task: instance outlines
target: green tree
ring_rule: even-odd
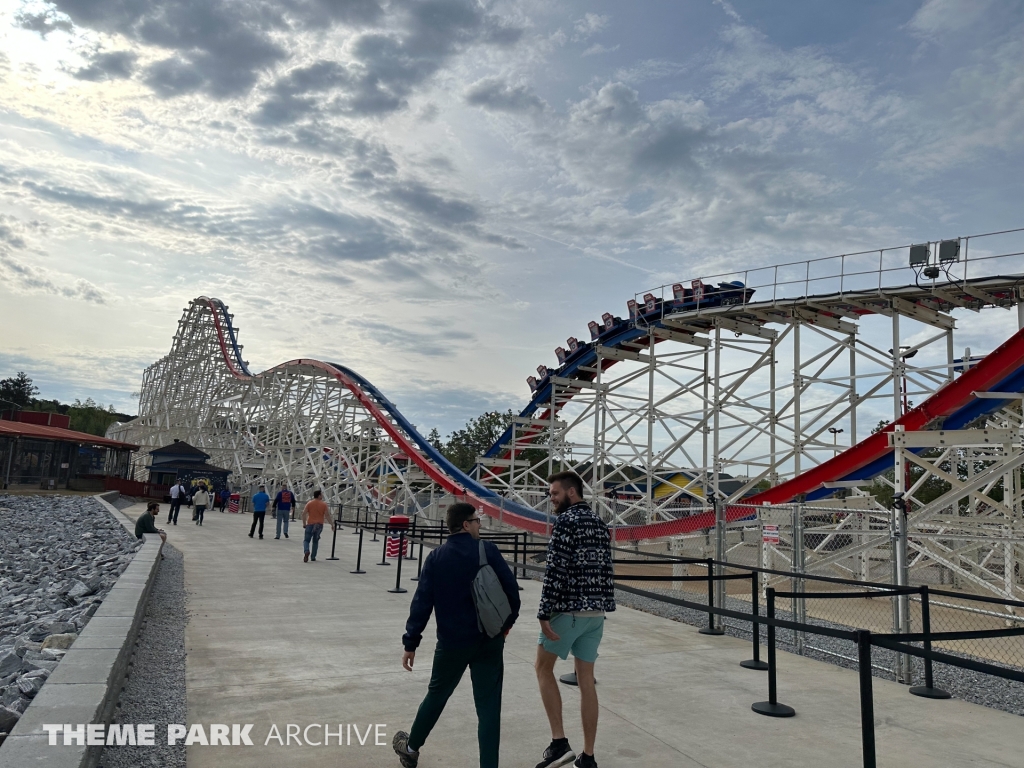
[[[31,405],[39,391],[29,376],[23,371],[19,371],[15,376],[0,380],[0,400],[5,401],[0,404],[0,409],[9,408],[12,404],[21,409],[25,409]]]
[[[470,420],[463,429],[457,430],[452,433],[441,449],[445,456],[462,471],[469,471],[476,462],[477,457],[491,447],[513,421],[514,413],[509,410],[505,412],[490,411]]]
[[[112,404],[105,408],[90,397],[83,402],[77,398],[69,408],[68,413],[71,419],[71,429],[100,436],[105,435],[107,429],[111,424],[128,418],[123,414],[117,413]]]

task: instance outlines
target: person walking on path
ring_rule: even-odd
[[[204,486],[200,485],[193,496],[193,502],[195,506],[195,513],[196,525],[203,526],[204,513],[210,501],[209,494]]]
[[[325,522],[333,526],[334,522],[327,504],[321,499],[321,490],[315,490],[312,499],[304,506],[301,517],[302,524],[304,528],[304,540],[303,545],[304,555],[303,562],[316,561],[319,540],[323,530]]]
[[[252,499],[253,513],[253,522],[248,536],[252,538],[256,530],[258,522],[259,530],[259,538],[263,540],[264,534],[264,522],[267,505],[270,503],[270,498],[265,489],[265,485],[260,485],[258,493],[254,495]]]
[[[135,534],[137,539],[143,539],[143,535],[149,533],[159,535],[162,541],[166,543],[166,533],[155,526],[155,517],[159,516],[159,502],[150,502],[147,506],[146,511],[137,519],[135,527]]]
[[[180,508],[186,494],[184,486],[177,479],[170,489],[169,494],[171,499],[169,513],[167,523],[177,525],[177,520],[180,510]]]
[[[450,535],[446,542],[429,553],[424,563],[403,638],[404,652],[402,662],[404,669],[412,671],[423,631],[434,611],[437,639],[428,691],[420,706],[410,732],[398,731],[392,742],[403,768],[416,768],[421,749],[468,666],[470,671],[478,722],[478,739],[481,768],[498,768],[504,640],[519,615],[520,601],[518,586],[512,572],[495,545],[483,541],[486,562],[494,571],[512,610],[498,634],[491,638],[483,631],[474,600],[474,580],[481,568],[480,518],[475,508],[465,503],[456,503],[449,508],[446,520]]]
[[[570,471],[553,474],[549,479],[549,497],[557,518],[551,530],[538,616],[540,629],[535,667],[541,696],[553,738],[537,768],[563,766],[574,760],[575,768],[596,768],[594,754],[598,715],[598,702],[594,677],[594,668],[603,631],[606,613],[616,610],[610,534],[606,525],[582,498],[584,484],[578,474]],[[577,757],[570,747],[563,728],[561,697],[554,672],[556,658],[565,659],[572,651],[580,696],[584,741],[583,750]]]
[[[277,494],[273,502],[276,518],[276,532],[275,539],[280,539],[283,525],[284,538],[288,538],[289,517],[293,506],[297,501],[293,493],[284,487]]]

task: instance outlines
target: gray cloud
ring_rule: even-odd
[[[79,25],[106,32],[119,34],[136,43],[154,46],[176,53],[146,68],[145,81],[159,96],[168,97],[201,91],[215,98],[224,98],[248,92],[260,73],[286,57],[286,52],[274,41],[271,32],[287,29],[288,23],[276,6],[268,2],[238,3],[227,0],[165,0],[157,4],[144,0],[55,0],[55,5]]]
[[[63,281],[60,276],[49,270],[33,266],[15,258],[4,247],[0,245],[0,274],[4,280],[22,291],[40,292],[71,299],[76,299],[99,304],[107,303],[103,294],[94,284],[82,279],[77,279],[70,282]]]
[[[361,319],[351,319],[346,321],[346,325],[365,332],[372,338],[373,343],[418,355],[432,357],[450,356],[453,352],[453,348],[475,340],[476,336],[472,333],[448,327],[436,327],[430,330],[393,326],[386,323]]]
[[[412,90],[430,78],[453,57],[473,45],[509,46],[520,39],[522,30],[483,10],[476,4],[467,0],[428,0],[396,3],[395,31],[373,31],[358,35],[349,47],[353,59],[350,63],[322,60],[290,70],[275,82],[252,117],[254,123],[265,126],[280,126],[325,113],[345,115],[380,116],[405,108]]]
[[[91,57],[90,65],[72,73],[78,79],[92,81],[100,81],[112,79],[126,79],[131,77],[136,68],[137,54],[130,51],[112,51],[114,52],[98,53]]]
[[[44,38],[50,33],[56,30],[69,32],[74,28],[70,20],[58,16],[51,9],[37,13],[19,13],[15,18],[16,23],[21,28],[37,32]]]
[[[482,79],[473,84],[466,90],[464,97],[467,104],[481,107],[488,110],[515,113],[543,112],[548,105],[527,86],[511,86],[501,78],[491,77]]]

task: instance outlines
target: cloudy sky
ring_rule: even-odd
[[[371,379],[421,426],[447,432],[486,408],[516,407],[526,400],[525,377],[570,335],[585,335],[587,322],[651,286],[730,269],[1021,226],[1024,194],[1024,4],[1018,0],[787,0],[642,0],[630,4],[591,0],[33,0],[8,0],[0,12],[0,378],[24,368],[52,398],[95,397],[133,412],[142,368],[167,352],[182,307],[199,294],[218,296],[230,305],[255,370],[301,355],[345,362]]]

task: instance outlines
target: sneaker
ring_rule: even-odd
[[[310,560],[311,562],[315,562],[316,560],[315,556],[314,558],[313,556]]]
[[[251,533],[247,535],[249,536],[247,537],[253,538],[255,534]],[[261,536],[260,538],[262,538]]]
[[[277,539],[280,539],[280,536],[276,536],[273,538]]]
[[[570,747],[567,739],[553,740],[547,749],[543,752],[543,760],[537,764],[536,768],[553,768],[560,766],[568,765],[576,756]]]
[[[395,735],[393,741],[393,748],[399,757],[401,765],[405,768],[416,768],[418,761],[419,751],[410,752],[408,748],[409,734],[403,731],[398,731]]]
[[[305,552],[304,555],[303,562],[308,562],[309,560],[309,552]]]
[[[265,537],[262,535],[260,535],[259,538],[261,540]]]
[[[286,539],[290,537],[289,536],[288,533],[284,533],[284,536]]]
[[[581,752],[573,764],[574,768],[597,768],[597,764],[594,756],[586,754]]]

